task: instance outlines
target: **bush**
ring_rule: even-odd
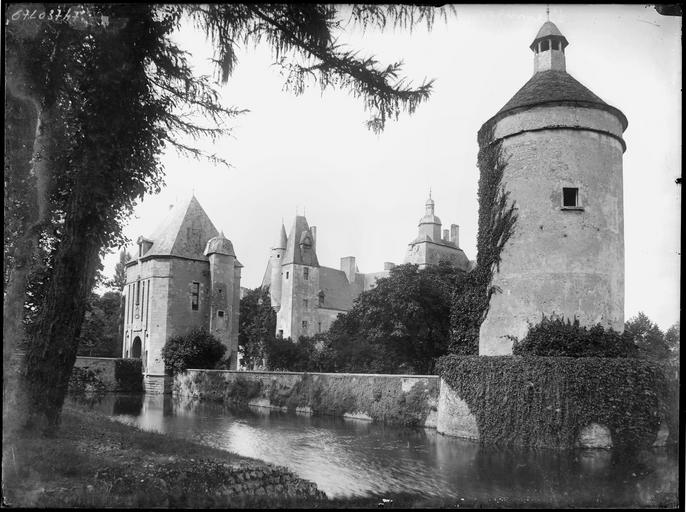
[[[559,317],[547,317],[543,315],[541,322],[535,325],[529,324],[529,330],[525,338],[521,341],[515,340],[513,347],[513,355],[532,356],[589,357],[636,357],[638,350],[631,337],[628,333],[621,334],[610,328],[606,330],[602,325],[598,324],[592,327],[580,326],[579,321],[575,316],[573,322]]]
[[[227,349],[220,341],[205,329],[196,329],[185,335],[172,337],[166,343],[162,353],[162,357],[168,370],[174,373],[180,373],[189,368],[198,369],[214,369],[222,358]]]
[[[117,391],[124,392],[143,392],[143,384],[142,361],[139,359],[132,358],[130,359],[117,359],[115,362],[115,379],[117,383]]]
[[[440,359],[437,366],[440,375],[465,402],[476,419],[481,441],[485,443],[567,448],[574,447],[580,430],[591,423],[603,424],[610,429],[615,446],[648,447],[653,443],[661,421],[666,421],[671,425],[669,414],[665,407],[668,390],[663,368],[653,362],[630,358],[515,357],[511,356],[465,357],[450,355]]]

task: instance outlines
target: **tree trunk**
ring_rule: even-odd
[[[86,191],[76,190],[65,220],[64,233],[55,256],[53,274],[45,297],[39,319],[28,350],[22,384],[29,407],[22,421],[22,427],[50,435],[59,425],[60,415],[78,348],[78,340],[86,306],[86,299],[94,284],[99,258],[100,243],[92,234],[91,225],[93,217],[85,206],[88,202]]]
[[[27,210],[33,213],[32,217],[25,219],[25,228],[23,234],[16,244],[13,256],[14,265],[10,272],[3,303],[3,408],[10,413],[4,415],[5,419],[16,417],[17,407],[24,402],[19,398],[16,366],[19,365],[17,349],[25,334],[23,322],[25,301],[27,285],[33,262],[35,261],[42,227],[48,219],[49,210],[48,187],[50,177],[49,158],[50,140],[49,129],[51,117],[50,109],[42,108],[38,100],[30,94],[18,91],[16,85],[12,86],[9,82],[8,90],[12,96],[31,106],[35,113],[36,125],[28,183],[35,182],[36,195],[31,198],[36,202]]]

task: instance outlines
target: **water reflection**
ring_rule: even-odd
[[[678,483],[678,460],[676,450],[655,450],[632,455],[614,451],[566,451],[481,447],[477,443],[441,436],[433,430],[397,428],[359,420],[289,414],[262,408],[237,411],[221,404],[203,403],[160,395],[110,396],[92,406],[123,422],[174,436],[182,437],[287,467],[302,477],[315,482],[328,496],[391,495],[395,493],[411,493],[452,498],[468,498],[484,502],[499,496],[518,503],[546,503],[553,507],[584,506],[642,505],[657,506],[676,496]]]

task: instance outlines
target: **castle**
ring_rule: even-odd
[[[315,226],[310,227],[304,216],[296,216],[288,236],[282,223],[276,243],[272,248],[262,282],[263,287],[269,286],[271,303],[277,314],[276,335],[296,339],[303,335],[308,336],[327,331],[338,315],[351,309],[355,298],[362,292],[373,288],[378,278],[387,277],[395,265],[387,261],[384,265],[384,270],[373,273],[360,273],[354,256],[341,257],[339,269],[319,265],[316,251],[317,231]],[[419,220],[418,235],[409,245],[404,263],[417,264],[421,269],[444,260],[465,271],[469,270],[470,262],[459,246],[459,226],[452,224],[450,232],[446,229],[441,237],[441,221],[434,213],[435,202],[430,196],[425,205],[426,209],[425,215]]]
[[[516,208],[517,219],[513,235],[504,247],[499,268],[495,269],[492,284],[502,291],[493,295],[487,315],[480,328],[479,355],[511,354],[512,350],[511,336],[522,339],[528,329],[527,322],[536,323],[541,320],[541,314],[578,318],[582,325],[602,324],[622,332],[624,320],[624,248],[622,159],[626,146],[622,136],[628,121],[622,112],[606,103],[566,72],[565,49],[569,43],[552,21],[546,21],[529,47],[534,53],[534,73],[530,80],[492,117],[481,127],[478,137],[480,148],[500,144],[506,161],[501,183]]]
[[[237,369],[237,363],[241,264],[237,259],[231,242],[217,230],[194,196],[171,208],[164,220],[150,237],[138,237],[138,253],[126,266],[124,321],[123,358],[142,358],[146,389],[154,390],[164,382],[165,368],[161,353],[169,337],[187,334],[192,328],[205,327],[227,347],[226,355],[231,369]]]

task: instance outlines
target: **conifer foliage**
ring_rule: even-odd
[[[189,14],[217,48],[217,70],[225,82],[236,67],[236,46],[263,42],[272,47],[277,64],[288,70],[286,87],[298,94],[309,84],[341,88],[360,98],[371,116],[368,126],[377,131],[403,111],[410,113],[431,94],[430,80],[414,88],[401,75],[401,62],[382,67],[374,58],[363,59],[335,43],[345,24],[382,27],[389,25],[410,28],[418,23],[432,24],[437,8],[425,6],[390,7],[354,6],[343,13],[340,7],[317,5],[251,5],[229,4],[202,6],[111,3],[107,4],[50,4],[30,6],[42,12],[32,14],[27,5],[10,5],[5,9],[6,81],[6,125],[12,145],[5,161],[6,187],[17,193],[15,204],[4,209],[10,218],[5,234],[3,329],[5,371],[3,397],[20,426],[45,433],[56,428],[77,351],[79,333],[102,251],[125,245],[122,227],[139,199],[160,190],[164,178],[159,158],[166,146],[188,155],[222,161],[186,143],[184,137],[215,139],[228,132],[227,123],[243,110],[223,106],[212,78],[194,75],[184,50],[171,39],[183,17]],[[44,268],[19,388],[9,379],[8,362],[14,348],[24,339],[24,309],[33,272],[40,267]],[[201,117],[206,124],[195,124],[189,114]],[[22,398],[13,394],[21,388]]]

